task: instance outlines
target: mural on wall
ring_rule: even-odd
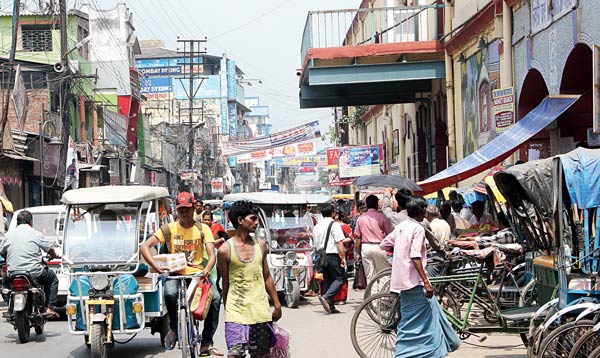
[[[463,157],[469,155],[493,139],[497,135],[493,109],[492,91],[498,88],[500,75],[499,70],[500,61],[499,48],[500,44],[497,39],[469,58],[461,67],[462,86],[463,130]]]

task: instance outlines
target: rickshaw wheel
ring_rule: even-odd
[[[91,333],[91,358],[107,358],[107,348],[105,343],[106,339],[106,328],[104,324],[92,324]]]
[[[300,291],[299,284],[297,280],[288,280],[286,286],[285,298],[287,307],[290,308],[297,308],[299,304],[300,300]]]

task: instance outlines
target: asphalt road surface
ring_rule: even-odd
[[[331,315],[326,314],[316,298],[310,298],[302,301],[300,307],[296,309],[283,308],[283,317],[278,324],[292,332],[292,354],[293,358],[330,357],[357,357],[351,343],[349,327],[353,312],[361,302],[362,292],[350,291],[348,304],[337,306],[342,313]],[[8,323],[0,321],[0,353],[2,357],[33,357],[40,355],[47,357],[90,357],[89,350],[85,347],[82,336],[75,336],[68,333],[65,321],[52,321],[47,324],[43,335],[38,336],[31,330],[31,342],[24,344],[17,344],[17,334]],[[449,357],[458,358],[526,358],[526,351],[517,335],[493,334],[485,342],[479,343],[474,337],[465,341],[459,350],[453,353]],[[152,336],[148,328],[127,344],[115,346],[111,353],[111,357],[129,357],[133,358],[150,357],[177,357],[181,355],[179,350],[166,351],[160,345],[158,334]],[[220,325],[215,340],[215,346],[224,352],[226,350],[222,323]],[[4,303],[0,303],[0,312],[6,308]],[[482,347],[476,347],[469,344],[478,344]]]

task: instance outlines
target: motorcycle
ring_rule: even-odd
[[[10,275],[9,280],[9,288],[2,288],[2,295],[9,298],[8,306],[8,310],[4,315],[7,321],[12,324],[15,330],[17,330],[19,343],[27,343],[30,338],[30,330],[32,326],[38,335],[43,334],[45,324],[48,319],[46,315],[42,312],[44,308],[45,296],[43,287],[27,273],[15,272]]]

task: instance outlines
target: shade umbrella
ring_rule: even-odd
[[[358,186],[366,186],[387,187],[391,187],[395,189],[408,189],[412,191],[422,191],[422,188],[418,185],[412,180],[403,176],[397,175],[382,175],[375,174],[369,175],[361,176],[355,179],[354,184]]]

